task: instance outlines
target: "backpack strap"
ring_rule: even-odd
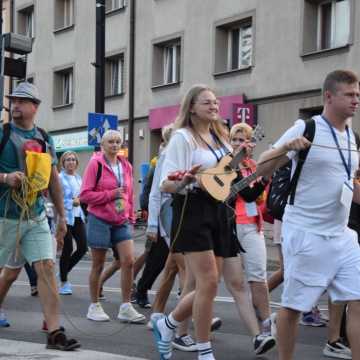
[[[359,134],[355,131],[353,129],[353,133],[355,137],[355,139],[357,150],[359,150],[360,148],[360,138]]]
[[[294,204],[295,195],[298,182],[302,169],[303,166],[308,154],[311,147],[311,146],[306,149],[302,150],[299,151],[298,160],[298,162],[293,176],[291,180],[290,191],[290,199],[289,204],[292,205]],[[314,138],[315,132],[315,121],[312,117],[312,119],[306,120],[305,123],[305,129],[303,135],[304,137],[312,143]]]
[[[94,188],[96,188],[101,177],[102,173],[102,167],[103,167],[101,163],[99,161],[98,163],[97,173],[96,176],[96,180]]]
[[[38,129],[42,136],[44,140],[44,141],[48,143],[49,141],[49,136],[47,132],[42,128],[38,127],[35,127]]]
[[[0,156],[4,149],[10,137],[10,129],[11,131],[10,123],[6,122],[8,123],[4,123],[2,127],[3,133],[2,139],[0,143]]]

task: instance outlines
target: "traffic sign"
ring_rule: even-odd
[[[118,119],[117,115],[104,114],[100,113],[88,113],[88,145],[99,146],[103,135],[106,131],[110,129],[117,130],[118,124]]]

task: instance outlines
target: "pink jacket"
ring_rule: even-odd
[[[116,191],[118,186],[116,178],[112,170],[107,163],[102,153],[98,152],[93,155],[86,168],[83,176],[80,197],[81,202],[88,204],[88,212],[105,221],[113,225],[120,225],[128,221],[133,224],[135,223],[133,183],[132,166],[124,157],[117,156],[122,166],[125,189],[123,196],[125,210],[121,212],[117,212],[115,207]],[[99,162],[102,166],[102,173],[97,185],[95,186]]]

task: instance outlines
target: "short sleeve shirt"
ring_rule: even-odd
[[[0,155],[0,173],[10,173],[16,171],[20,171],[17,154],[15,146],[10,139],[9,139]],[[0,184],[0,217],[5,217],[14,219],[19,218],[21,210],[10,197],[10,188],[4,184]],[[35,128],[31,130],[25,130],[18,128],[11,124],[11,131],[16,131],[18,134],[26,139],[32,139],[36,134]],[[34,215],[40,215],[45,209],[43,197],[39,196],[32,210]],[[53,140],[49,135],[49,144],[54,148]],[[54,157],[52,160],[52,165],[56,165],[58,160]],[[0,131],[0,142],[3,136],[3,131],[1,126]]]
[[[345,206],[340,202],[344,182],[348,180],[348,176],[332,135],[331,131],[328,125],[321,116],[314,116],[316,128],[313,142],[314,146],[311,147],[301,172],[296,191],[294,205],[286,205],[283,221],[305,229],[310,232],[330,236],[334,236],[343,233],[347,225],[351,205],[351,201]],[[303,120],[298,120],[295,125],[286,131],[282,136],[274,145],[275,148],[279,147],[290,140],[302,136],[305,128],[305,124]],[[359,161],[356,149],[355,135],[350,130],[351,154],[351,175],[353,176],[358,166]],[[346,131],[342,132],[334,128],[336,134],[341,148],[348,149],[348,139]],[[292,170],[294,171],[298,160],[297,152],[291,151],[287,155],[293,162]],[[348,156],[348,150],[343,150],[344,156],[347,162]]]

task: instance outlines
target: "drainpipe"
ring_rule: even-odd
[[[131,164],[133,164],[134,158],[134,107],[135,85],[135,41],[136,7],[136,0],[129,0],[130,6],[130,29],[129,52],[129,106],[128,129],[128,159]]]

